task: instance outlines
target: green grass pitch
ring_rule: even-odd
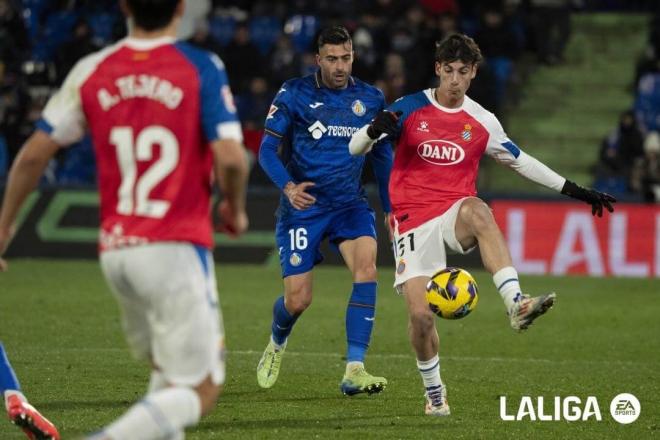
[[[226,389],[215,412],[187,435],[192,439],[424,438],[554,438],[660,438],[660,280],[569,277],[522,277],[523,287],[529,294],[555,290],[558,294],[557,306],[524,334],[516,334],[509,328],[500,299],[487,272],[473,271],[480,286],[480,302],[472,314],[461,321],[439,321],[442,374],[448,388],[452,416],[443,419],[423,416],[423,389],[407,337],[405,303],[391,290],[392,268],[382,266],[376,324],[366,367],[375,374],[387,376],[390,384],[382,395],[342,397],[338,386],[344,369],[344,314],[351,283],[347,269],[322,266],[316,269],[314,302],[293,331],[277,385],[268,391],[258,388],[254,370],[268,337],[272,302],[282,289],[278,270],[246,265],[218,266],[218,276],[229,351]],[[59,427],[64,439],[76,438],[113,420],[143,395],[149,370],[131,358],[121,333],[117,308],[94,261],[14,260],[8,273],[0,274],[0,335],[29,399]],[[554,396],[597,397],[603,421],[500,421],[499,398],[507,395],[509,412],[516,412],[522,395],[543,396],[550,405]],[[641,401],[641,417],[631,425],[618,425],[609,415],[609,401],[620,392],[631,392]],[[0,422],[0,440],[23,439],[23,434],[6,422]]]

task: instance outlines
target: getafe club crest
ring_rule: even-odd
[[[472,129],[471,125],[469,124],[465,124],[464,127],[464,129],[461,135],[462,139],[465,141],[470,141],[472,137],[471,129]]]
[[[353,112],[356,116],[363,116],[366,112],[366,107],[362,101],[358,99],[352,103],[351,108]]]
[[[300,254],[294,252],[294,253],[291,254],[290,259],[290,264],[295,267],[299,266],[302,262],[302,258]]]

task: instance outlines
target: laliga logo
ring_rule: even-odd
[[[530,396],[522,396],[518,410],[516,414],[507,414],[507,407],[506,396],[500,396],[500,418],[505,421],[521,421],[527,418],[531,421],[558,421],[562,420],[571,421],[575,421],[580,420],[585,421],[592,417],[599,421],[603,420],[601,414],[596,397],[592,396],[588,397],[583,406],[580,398],[575,396],[568,396],[564,398],[557,396],[554,397],[554,404],[551,410],[545,408],[543,396],[537,396],[536,406]]]
[[[567,396],[563,398],[556,395],[548,409],[545,404],[543,395],[535,398],[536,402],[529,396],[522,396],[516,413],[508,413],[506,396],[500,396],[500,419],[506,421],[522,421],[526,419],[530,421],[576,421],[580,420],[585,421],[593,417],[597,421],[602,421],[602,416],[596,396],[588,396],[584,402],[579,397],[573,396]],[[610,412],[614,420],[622,424],[628,424],[633,422],[638,418],[641,411],[640,401],[634,395],[627,393],[622,393],[613,398],[610,405]]]
[[[444,166],[457,164],[463,160],[465,156],[465,151],[458,145],[452,142],[444,140],[430,140],[422,142],[418,145],[417,150],[418,155],[424,160],[434,165]]]

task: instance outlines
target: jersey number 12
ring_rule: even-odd
[[[168,128],[161,126],[148,126],[143,129],[135,136],[131,127],[114,127],[110,133],[110,143],[114,145],[116,149],[118,163],[121,174],[121,182],[118,191],[117,213],[124,215],[132,215],[155,218],[163,218],[169,209],[170,201],[153,199],[148,196],[154,187],[164,180],[177,166],[179,159],[179,144],[177,138]],[[154,157],[154,145],[160,145],[160,157],[143,174],[138,177],[137,172],[137,161],[149,161]]]

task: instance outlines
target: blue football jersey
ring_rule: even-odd
[[[284,140],[286,168],[296,183],[310,181],[316,184],[306,190],[316,198],[316,203],[304,211],[295,211],[283,195],[280,205],[280,216],[294,211],[299,215],[313,215],[365,200],[366,196],[361,184],[361,178],[365,156],[351,156],[348,150],[348,144],[353,133],[373,119],[377,113],[385,107],[384,96],[380,90],[351,76],[345,89],[331,89],[324,86],[318,73],[286,81],[276,95],[265,122],[265,132]],[[389,143],[378,148],[391,148]]]

